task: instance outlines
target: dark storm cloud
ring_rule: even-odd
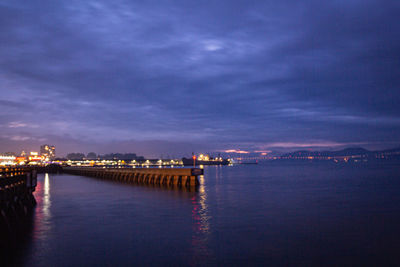
[[[84,150],[97,146],[97,150],[133,148],[146,144],[153,155],[157,152],[151,141],[163,152],[173,143],[177,152],[186,151],[193,143],[193,149],[253,149],[283,146],[362,144],[387,145],[397,141],[400,134],[399,84],[400,30],[396,15],[400,9],[398,1],[278,1],[134,1],[32,1],[28,2],[4,1],[0,6],[0,69],[2,144],[12,141],[37,142],[41,141],[75,143]]]

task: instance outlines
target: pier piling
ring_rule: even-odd
[[[195,186],[199,185],[198,175],[203,175],[203,170],[196,168],[110,168],[88,167],[64,167],[63,171],[70,174],[94,177],[102,179],[117,181],[122,182],[127,182],[140,184],[185,186]]]

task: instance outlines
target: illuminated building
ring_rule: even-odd
[[[28,158],[30,162],[38,162],[42,161],[42,157],[37,155],[32,154],[32,151],[31,154]]]
[[[15,159],[16,163],[19,165],[24,165],[27,160],[28,159],[24,156],[17,156]]]
[[[0,165],[14,165],[15,163],[15,158],[16,158],[15,156],[5,155],[0,155]]]
[[[51,160],[55,158],[55,146],[53,146],[45,144],[40,147],[40,152],[41,156],[42,156]]]

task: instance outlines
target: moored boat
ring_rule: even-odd
[[[205,155],[200,154],[199,157],[194,156],[191,158],[182,158],[182,162],[184,166],[188,166],[207,165],[227,165],[231,162],[230,161],[229,159],[224,159],[221,157],[219,157],[213,158],[207,155],[203,156]]]

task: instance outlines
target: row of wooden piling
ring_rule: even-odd
[[[129,183],[146,184],[152,185],[195,186],[199,185],[198,175],[203,175],[203,169],[191,168],[192,169],[186,168],[108,168],[86,167],[63,167],[63,172],[78,175],[95,177],[97,178]]]

